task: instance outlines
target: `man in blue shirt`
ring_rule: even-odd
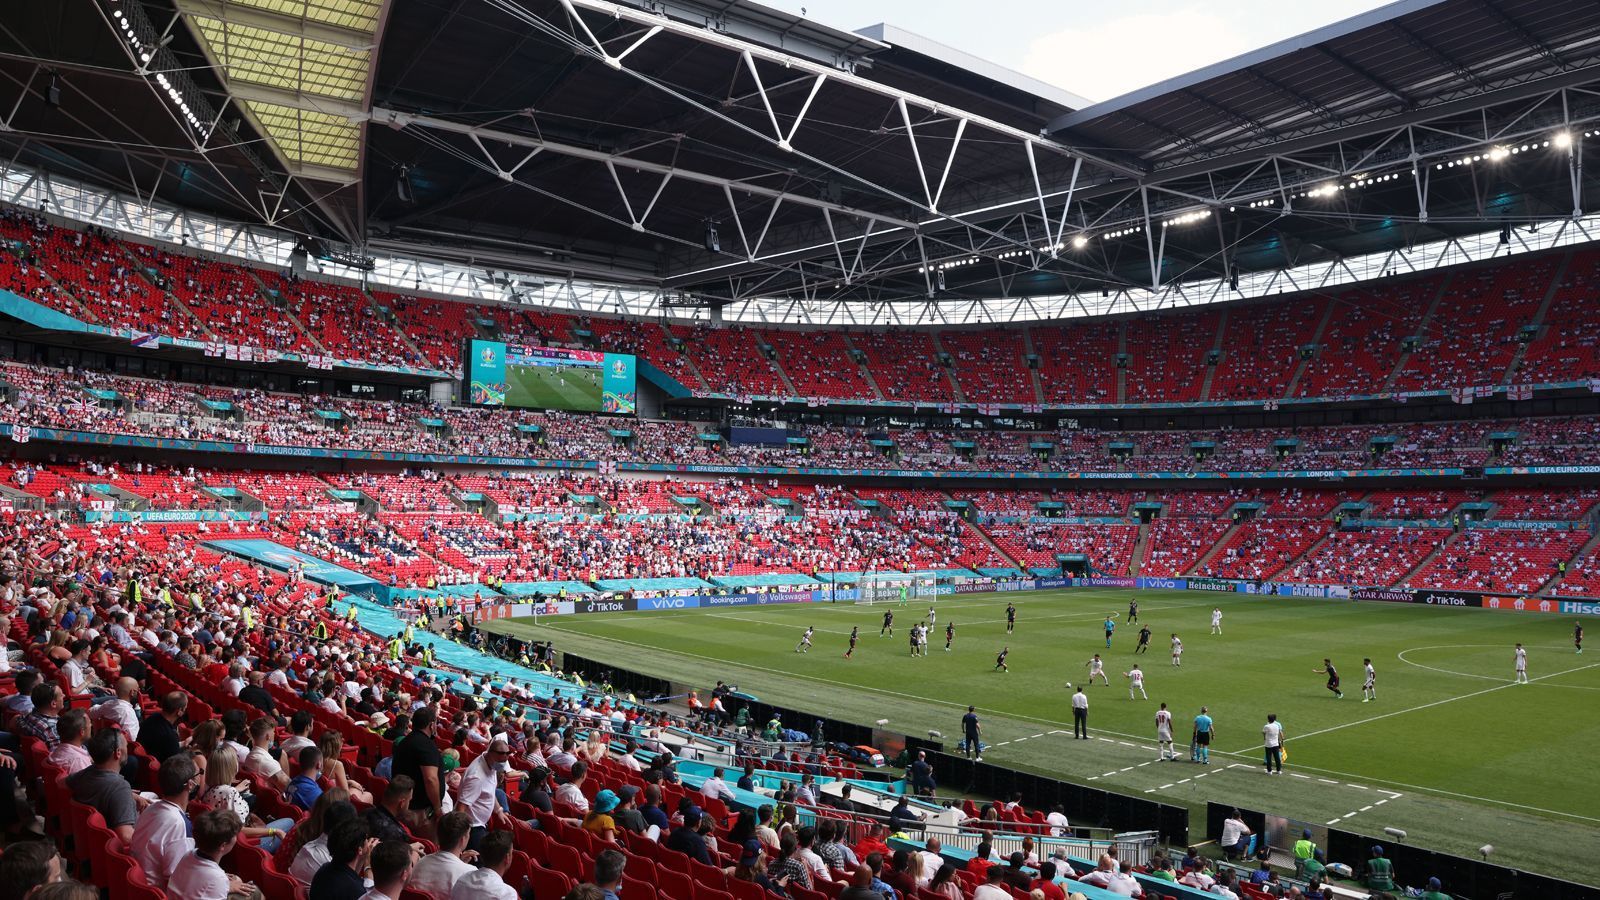
[[[1112,615],[1108,615],[1104,623],[1105,640],[1105,644],[1108,649],[1112,647],[1112,639],[1115,627],[1115,622]]]
[[[967,756],[981,762],[981,728],[974,706],[970,706],[962,720],[965,742],[965,752]]]
[[[314,746],[302,748],[298,758],[299,774],[290,781],[287,791],[289,799],[298,807],[309,811],[323,792],[317,781],[323,762],[321,750]]]
[[[1214,737],[1214,723],[1208,712],[1208,707],[1203,706],[1199,714],[1194,721],[1194,729],[1192,738],[1191,755],[1192,760],[1209,765],[1209,747]]]

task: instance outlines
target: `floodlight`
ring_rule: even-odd
[[[1074,247],[1080,249],[1086,246],[1088,242],[1088,238],[1084,235],[1080,234],[1074,237],[1072,242]]]
[[[1571,146],[1572,142],[1572,135],[1568,132],[1562,131],[1556,133],[1552,140],[1556,147],[1561,148],[1567,148]]]
[[[1504,159],[1508,156],[1510,151],[1506,147],[1500,146],[1496,146],[1489,151],[1488,158],[1492,161],[1499,161]]]

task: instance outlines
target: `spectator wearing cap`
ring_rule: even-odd
[[[631,785],[622,785],[617,789],[618,805],[611,815],[621,830],[637,834],[645,834],[648,827],[640,811],[636,806],[638,787]]]
[[[701,817],[701,810],[697,807],[691,806],[683,814],[683,822],[669,834],[664,843],[667,848],[684,853],[692,859],[707,865],[713,865],[704,838],[698,833]]]
[[[1316,858],[1320,852],[1312,839],[1312,832],[1308,829],[1303,829],[1301,839],[1296,842],[1293,848],[1293,852],[1295,863],[1295,875],[1298,879],[1304,875],[1306,861]]]
[[[1430,877],[1423,892],[1421,900],[1453,900],[1450,896],[1442,891],[1442,884],[1440,879],[1436,877]]]
[[[610,843],[616,843],[616,823],[611,814],[619,804],[619,796],[614,792],[607,789],[598,792],[591,808],[584,818],[582,828],[604,841]]]
[[[1375,845],[1372,849],[1371,858],[1367,861],[1365,883],[1367,887],[1373,890],[1391,891],[1395,887],[1393,864],[1384,855],[1384,848],[1380,845]]]

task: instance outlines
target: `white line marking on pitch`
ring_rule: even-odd
[[[1297,741],[1389,718],[1499,691],[1516,686],[1515,682],[1507,682],[1497,686],[1428,703],[1318,730],[1295,736]],[[1543,680],[1593,668],[1600,667],[1600,663],[1594,663],[1544,675],[1530,679],[1528,683],[1535,683]],[[1240,753],[1250,752],[1261,748],[1257,747],[1248,748]]]

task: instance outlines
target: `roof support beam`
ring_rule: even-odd
[[[374,34],[356,29],[352,29],[218,0],[172,0],[178,12],[187,15],[216,19],[227,23],[258,28],[280,34],[311,39],[352,50],[371,51],[376,49]]]

